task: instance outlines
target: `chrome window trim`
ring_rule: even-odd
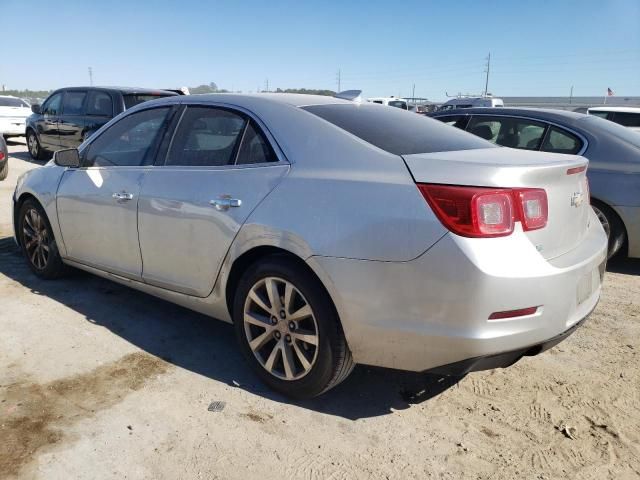
[[[462,114],[470,117],[479,116],[485,116],[504,117],[515,118],[534,121],[551,125],[566,131],[578,137],[583,143],[582,147],[578,152],[572,155],[581,155],[588,149],[589,143],[586,137],[580,133],[570,128],[552,121],[523,115],[513,115],[497,112],[495,113],[464,113]],[[447,113],[446,115],[440,115],[431,118],[437,119],[456,115],[460,115],[460,113],[456,114],[452,113],[451,114]],[[542,152],[542,150],[532,150]]]

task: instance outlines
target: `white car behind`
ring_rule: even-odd
[[[31,106],[23,99],[11,96],[0,96],[0,133],[6,138],[13,136],[23,136],[25,133],[25,122],[27,117],[31,115]]]

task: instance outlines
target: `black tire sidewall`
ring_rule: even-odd
[[[21,248],[29,267],[37,276],[47,279],[57,278],[62,273],[64,266],[60,255],[52,228],[45,211],[38,202],[30,198],[24,201],[19,210],[18,219],[18,230],[17,234],[19,237]],[[23,228],[25,215],[28,210],[33,208],[38,212],[45,223],[49,236],[51,240],[49,244],[49,258],[45,269],[39,269],[33,265],[26,250]]]
[[[607,206],[598,202],[594,202],[592,206],[598,209],[606,218],[609,224],[610,232],[608,239],[608,249],[607,256],[609,259],[615,256],[621,251],[626,239],[626,235],[624,226],[616,214]]]
[[[260,378],[272,388],[286,395],[297,398],[309,398],[322,393],[332,380],[338,362],[336,345],[339,339],[338,319],[332,304],[322,285],[310,274],[288,258],[274,256],[250,267],[239,282],[234,299],[233,310],[234,327],[242,353]],[[282,380],[269,374],[260,364],[249,347],[245,334],[243,317],[245,300],[250,290],[257,282],[266,277],[277,277],[292,283],[305,298],[314,313],[318,328],[319,342],[316,362],[309,373],[300,379],[291,381]]]

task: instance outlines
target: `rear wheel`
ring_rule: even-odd
[[[32,271],[38,276],[45,279],[52,279],[60,277],[66,272],[66,268],[60,256],[50,224],[43,209],[38,202],[33,199],[27,199],[22,205],[19,211],[18,224],[18,233],[22,250]]]
[[[328,295],[318,280],[294,261],[284,256],[271,256],[250,267],[240,280],[234,302],[234,321],[236,333],[243,353],[260,378],[273,389],[292,397],[307,398],[316,396],[334,387],[346,378],[352,370],[354,365],[334,307]]]
[[[592,207],[603,227],[608,238],[608,258],[613,257],[621,248],[624,244],[626,239],[626,232],[623,223],[614,211],[605,205],[598,203],[593,203]]]
[[[27,136],[27,144],[29,152],[31,156],[34,160],[42,160],[46,158],[46,152],[42,148],[37,137],[37,136],[33,130],[29,130]]]

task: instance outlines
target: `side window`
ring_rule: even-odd
[[[57,115],[61,113],[61,107],[63,92],[54,95],[50,98],[46,102],[42,110],[42,115],[49,115],[53,116]]]
[[[113,114],[113,104],[111,96],[107,93],[102,91],[90,91],[87,107],[87,115],[94,116],[102,116],[111,117]]]
[[[604,119],[608,119],[609,113],[610,112],[602,111],[592,111],[588,113],[591,115],[593,115]]]
[[[538,150],[544,136],[546,126],[544,123],[532,120],[507,117],[488,117],[474,116],[470,122],[467,131],[499,145],[517,149]]]
[[[185,112],[178,126],[165,165],[199,166],[221,166],[233,164],[237,147],[245,127],[246,121],[244,117],[225,109],[205,107],[188,107]]]
[[[63,100],[62,115],[82,115],[84,102],[87,95],[87,91],[66,91]]]
[[[467,129],[468,132],[493,143],[497,143],[498,136],[501,130],[502,124],[500,119],[495,117],[491,117],[473,116],[469,122]]]
[[[458,128],[464,130],[469,120],[469,116],[459,115],[451,116],[436,117],[436,119],[444,123]]]
[[[640,113],[620,112],[614,112],[612,119],[614,122],[627,127],[640,127]]]
[[[153,163],[153,157],[170,108],[156,108],[134,113],[123,118],[105,131],[90,144],[83,166],[136,166],[149,165]]]
[[[236,164],[254,164],[279,161],[277,157],[269,144],[263,134],[259,130],[252,120],[248,125],[244,134],[237,159]]]
[[[551,127],[542,146],[542,151],[548,152],[570,154],[576,154],[582,147],[582,143],[578,137],[568,132],[555,127]]]

